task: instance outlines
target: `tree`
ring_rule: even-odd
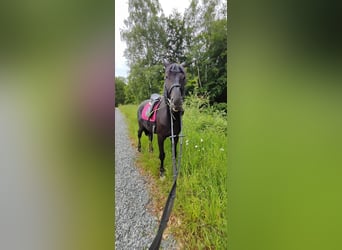
[[[128,78],[128,86],[126,90],[127,97],[126,101],[137,103],[148,98],[151,94],[156,92],[159,93],[162,85],[160,84],[163,78],[162,61],[166,52],[166,34],[164,30],[165,24],[165,18],[163,14],[158,0],[129,0],[129,16],[125,21],[125,28],[121,32],[122,38],[126,41],[127,47],[124,53],[130,67],[130,72]]]
[[[178,62],[180,63],[185,61],[185,33],[184,20],[182,16],[179,12],[175,11],[170,15],[170,16],[166,18],[166,32],[167,40],[166,38],[167,49],[167,53],[166,58],[171,62]]]
[[[201,5],[198,0],[192,0],[189,7],[186,11],[184,16],[186,33],[185,39],[186,43],[186,56],[190,70],[190,77],[197,80],[197,87],[192,86],[190,89],[196,89],[199,94],[208,93],[211,105],[215,102],[227,102],[227,25],[226,6],[225,1],[215,0],[202,1]]]
[[[206,54],[208,59],[207,62],[208,68],[211,69],[207,71],[205,90],[209,92],[210,96],[211,103],[216,102],[227,102],[227,24],[226,20],[222,19],[221,20],[213,21],[210,26],[210,31],[208,37],[208,50]]]
[[[126,85],[125,82],[125,78],[121,77],[115,77],[115,104],[116,108],[119,104],[124,104],[125,102],[126,97],[125,96],[125,89]]]
[[[205,42],[202,35],[203,31],[201,8],[199,4],[198,0],[192,0],[189,7],[186,10],[184,16],[185,38],[185,46],[186,60],[189,70],[190,76],[189,74],[188,79],[196,78],[196,81],[198,85],[197,87],[199,90],[202,86],[201,82],[200,67],[201,61],[203,61],[202,57],[204,49],[204,44]]]
[[[124,22],[126,28],[121,31],[122,39],[126,41],[127,47],[124,54],[127,59],[130,66],[138,64],[152,66],[162,61],[162,55],[165,54],[165,49],[166,39],[163,22],[164,20],[162,13],[161,7],[158,0],[129,0],[128,4],[129,6],[129,17]]]

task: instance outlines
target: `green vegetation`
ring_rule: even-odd
[[[148,97],[153,93],[161,93],[164,79],[163,72],[163,58],[171,62],[186,62],[187,77],[188,83],[185,90],[187,95],[196,91],[199,95],[208,94],[210,104],[227,102],[227,10],[226,1],[218,0],[199,1],[193,0],[183,14],[174,11],[169,16],[165,16],[158,0],[128,0],[129,16],[125,21],[125,26],[121,31],[121,37],[128,44],[124,54],[130,67],[125,93],[125,104],[133,103],[137,104]]]
[[[169,229],[182,245],[184,249],[227,249],[227,178],[227,118],[224,111],[217,111],[209,106],[209,101],[207,97],[201,97],[189,96],[185,103],[185,112],[183,122],[183,134],[187,137],[183,138],[183,149],[181,166],[177,189],[177,194],[169,225]],[[170,141],[166,140],[165,145],[166,158],[165,160],[166,178],[163,182],[159,180],[159,152],[156,137],[153,141],[154,153],[148,153],[148,137],[142,136],[142,151],[137,160],[138,164],[147,175],[151,175],[155,187],[152,187],[154,200],[159,208],[164,206],[172,183],[172,170]],[[133,143],[136,147],[138,126],[136,115],[137,105],[118,106],[126,117]]]
[[[125,79],[122,77],[115,77],[115,97],[116,97],[115,101],[115,105],[116,107],[121,104],[124,104],[125,102],[126,96],[125,92],[125,88],[126,84],[125,83]]]

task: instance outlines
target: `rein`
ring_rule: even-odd
[[[175,143],[174,139],[178,135],[174,135],[173,124],[174,117],[171,109],[170,105],[168,105],[170,114],[170,118],[171,122],[170,121],[171,129],[171,136],[170,136],[172,143],[172,152],[173,174],[173,184],[171,189],[165,206],[164,209],[158,231],[149,249],[150,250],[155,250],[159,249],[161,243],[162,235],[167,225],[173,207],[175,196],[176,198],[176,193],[177,179],[180,167],[180,163],[182,154],[182,143],[183,145],[182,139],[185,135],[182,135],[182,116],[180,113],[180,135],[177,137],[180,137],[180,148],[178,158],[178,165],[177,163],[175,155],[175,146],[174,148]]]

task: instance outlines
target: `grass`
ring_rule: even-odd
[[[183,120],[183,134],[187,137],[183,138],[183,154],[177,188],[177,195],[168,228],[164,234],[172,233],[181,244],[181,249],[227,249],[227,202],[228,198],[227,191],[227,117],[221,112],[215,111],[208,106],[206,98],[189,97],[185,104],[185,112]],[[153,209],[160,218],[161,212],[165,204],[167,196],[172,184],[171,146],[169,141],[165,140],[165,148],[166,156],[165,160],[166,178],[163,182],[158,179],[159,169],[158,149],[156,135],[153,141],[154,153],[148,153],[148,139],[143,134],[142,141],[142,151],[139,155],[137,162],[144,174],[149,176],[151,181],[151,190],[154,198],[152,204]],[[125,117],[129,127],[129,131],[133,144],[137,145],[137,131],[138,127],[136,115],[137,105],[124,105],[119,107]]]

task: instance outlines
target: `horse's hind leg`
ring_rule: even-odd
[[[143,129],[140,125],[139,127],[138,134],[138,151],[141,152],[141,137],[142,135]]]
[[[165,155],[164,148],[164,142],[165,138],[161,136],[158,135],[158,144],[159,150],[160,166],[160,177],[164,177],[164,171],[165,173],[164,164]]]
[[[149,135],[149,152],[153,152],[153,143],[152,145],[153,137],[153,133],[152,131]]]

